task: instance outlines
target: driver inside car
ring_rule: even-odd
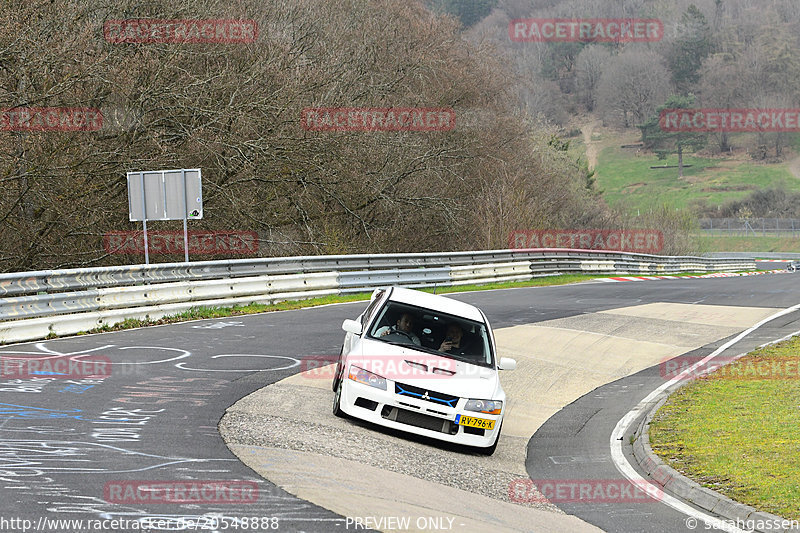
[[[374,337],[382,337],[391,333],[400,334],[406,336],[417,346],[421,346],[421,340],[412,332],[414,317],[409,313],[404,313],[397,321],[395,326],[384,326],[378,329],[375,333]]]

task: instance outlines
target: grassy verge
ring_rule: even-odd
[[[195,307],[183,312],[153,320],[127,319],[114,325],[109,325],[78,333],[79,335],[109,332],[148,326],[169,324],[193,320],[216,318],[289,310],[346,302],[368,300],[372,291],[347,295],[333,295],[294,301],[285,301],[272,304],[261,304],[253,303],[241,306],[221,307]],[[564,274],[566,275],[548,276],[522,282],[510,282],[441,287],[435,289],[436,294],[510,288],[559,285],[591,280],[596,279],[597,275]],[[434,288],[420,289],[425,292],[434,293]],[[53,333],[49,338],[57,338]]]
[[[176,323],[193,320],[219,318],[297,309],[337,303],[368,300],[372,291],[347,295],[333,295],[302,300],[277,302],[272,304],[262,304],[252,303],[247,305],[224,307],[194,307],[186,311],[156,319],[127,319],[119,323],[77,333],[79,335],[118,331],[135,328]],[[438,287],[419,289],[425,292],[440,294],[513,288],[562,285],[592,280],[605,277],[597,274],[564,274],[553,276],[540,277],[527,281]],[[675,277],[688,276],[697,273],[681,273],[679,274],[662,274]],[[57,334],[51,334],[47,339],[58,338]]]
[[[279,302],[272,304],[262,304],[252,303],[247,305],[210,307],[194,307],[183,312],[156,319],[128,319],[113,325],[106,324],[102,327],[78,333],[79,335],[117,331],[148,326],[169,324],[193,320],[228,317],[277,311],[291,310],[301,308],[369,299],[371,293],[357,293],[350,295],[335,295],[313,298],[304,300]],[[47,338],[53,338],[58,335],[52,335]]]
[[[696,240],[703,251],[714,252],[791,252],[796,253],[800,252],[800,238],[784,237],[773,237],[717,236],[696,235]]]
[[[748,505],[790,519],[800,519],[800,433],[796,430],[800,425],[800,356],[800,337],[761,348],[708,376],[695,381],[675,393],[656,414],[650,427],[650,438],[653,451],[674,468],[702,485]]]

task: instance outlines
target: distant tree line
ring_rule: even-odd
[[[529,113],[542,116],[552,123],[565,126],[571,117],[593,111],[610,126],[631,127],[643,125],[670,96],[691,97],[695,106],[719,108],[763,108],[798,107],[800,103],[800,35],[800,11],[795,0],[700,0],[601,2],[590,0],[499,0],[496,9],[468,32],[478,42],[491,40],[507,51],[515,69],[520,90]],[[510,19],[529,18],[659,18],[664,24],[664,39],[649,43],[514,43],[508,38],[507,29]],[[761,133],[748,137],[748,149],[755,159],[780,158],[789,141],[788,133]],[[731,136],[725,132],[709,136],[710,148],[723,153],[731,149]]]
[[[754,191],[743,199],[733,200],[716,207],[705,207],[699,211],[699,216],[711,218],[731,218],[742,217],[744,213],[748,217],[767,218],[800,218],[800,193],[787,190],[783,187],[773,187]]]

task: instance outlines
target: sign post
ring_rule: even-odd
[[[147,232],[147,220],[183,220],[185,261],[188,262],[188,219],[202,219],[203,210],[202,199],[202,181],[200,169],[171,170],[128,172],[127,177],[129,208],[129,218],[130,222],[143,221],[145,263],[149,265],[149,256]]]
[[[185,262],[189,262],[188,253],[188,232],[187,227],[188,205],[187,195],[186,176],[186,169],[181,169],[182,177],[183,189],[184,213],[183,224],[184,236],[184,240]]]
[[[149,250],[147,234],[147,227],[146,198],[144,177],[144,173],[140,173],[141,193],[143,213],[142,219],[143,225],[143,233],[145,256],[145,264],[149,264]],[[129,219],[132,215],[129,211]]]

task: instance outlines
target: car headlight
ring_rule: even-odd
[[[501,413],[502,409],[502,401],[494,400],[487,400],[469,399],[464,408],[465,410],[497,415]]]
[[[387,390],[386,379],[376,374],[363,369],[351,364],[348,377],[352,380],[377,388],[384,390]]]

